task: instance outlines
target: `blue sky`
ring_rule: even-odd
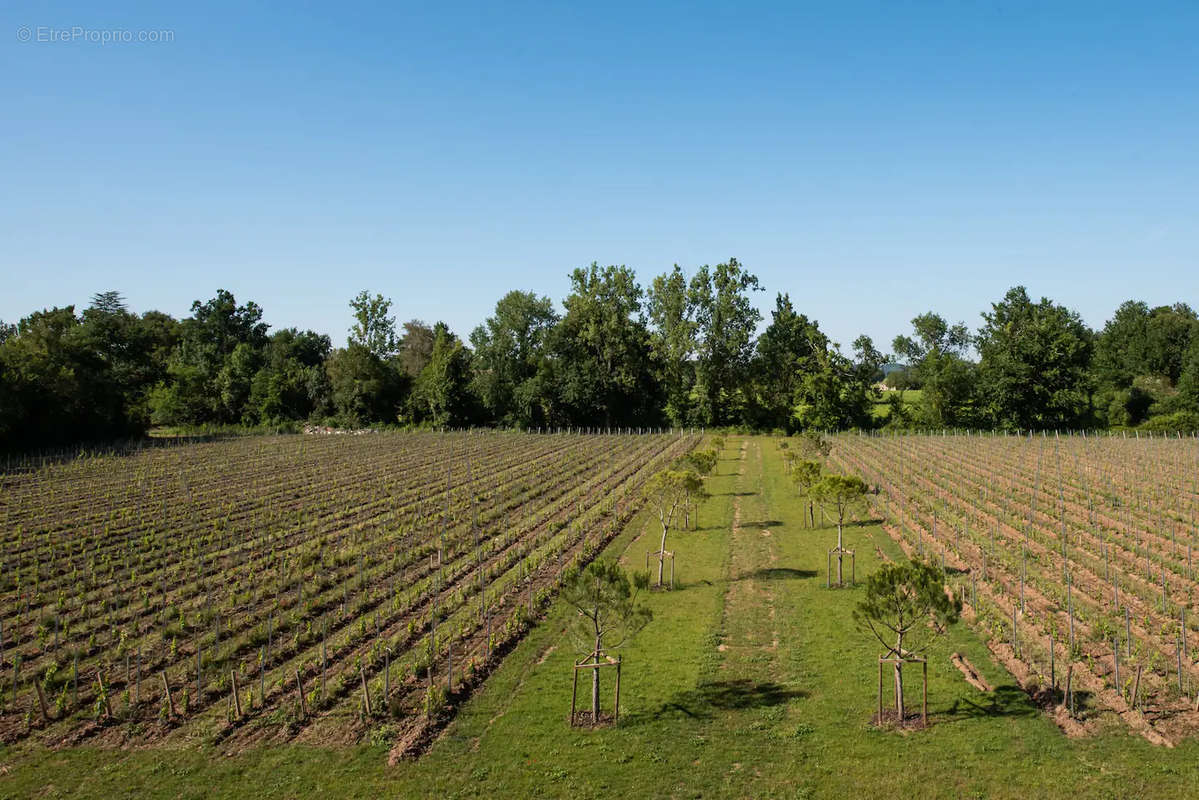
[[[595,261],[633,266],[644,284],[676,262],[688,269],[737,256],[768,290],[757,297],[766,315],[781,290],[843,344],[865,331],[884,349],[916,313],[931,309],[976,327],[980,313],[1015,283],[1069,305],[1097,326],[1126,298],[1199,304],[1199,3],[892,2],[672,4],[278,4],[8,4],[0,13],[0,319],[14,320],[36,308],[86,302],[97,290],[120,289],[134,310],[157,308],[180,316],[221,287],[261,304],[271,325],[312,327],[344,342],[350,297],[364,287],[392,297],[398,318],[442,319],[463,336],[513,287],[564,298],[570,269]],[[172,31],[169,43],[44,41],[76,26],[86,30]]]

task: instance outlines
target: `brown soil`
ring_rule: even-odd
[[[968,683],[983,692],[991,692],[994,690],[978,672],[972,664],[964,656],[956,652],[951,655],[951,661],[962,673]]]

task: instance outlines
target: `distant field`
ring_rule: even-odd
[[[886,419],[890,413],[890,408],[888,402],[888,398],[892,395],[898,392],[902,398],[905,405],[911,405],[913,406],[918,405],[922,397],[922,390],[890,390],[883,392],[883,399],[879,402],[875,403],[872,410],[872,416],[876,419]]]

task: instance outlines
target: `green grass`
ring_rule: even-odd
[[[833,529],[805,529],[773,438],[731,439],[709,488],[715,497],[704,507],[700,531],[671,534],[682,588],[648,595],[656,620],[625,649],[621,725],[603,730],[572,730],[566,725],[573,654],[562,632],[568,616],[560,606],[520,644],[424,758],[387,769],[385,744],[338,750],[303,747],[265,748],[233,756],[209,749],[136,751],[9,749],[0,756],[9,773],[0,777],[3,796],[283,797],[426,796],[451,797],[851,797],[904,794],[922,797],[1196,797],[1199,745],[1191,741],[1171,751],[1154,747],[1117,726],[1105,737],[1070,741],[1031,705],[965,624],[954,628],[930,665],[930,703],[934,724],[928,731],[906,734],[876,731],[867,724],[874,705],[878,644],[854,629],[850,615],[862,589],[824,589],[825,552],[836,541]],[[900,552],[877,526],[848,528],[847,545],[857,549],[859,576],[878,567],[877,546],[895,559]],[[641,568],[649,541],[633,540],[650,522],[644,514],[609,549]],[[986,695],[968,686],[946,658],[954,650],[964,653],[998,690]],[[742,477],[735,459],[742,442],[748,442]],[[729,528],[737,504],[742,525],[735,536]]]
[[[872,410],[872,417],[877,420],[887,419],[890,413],[890,408],[887,398],[893,394],[895,390],[884,392],[882,401],[874,403]],[[904,405],[909,406],[914,413],[922,398],[922,390],[910,390],[899,390]]]

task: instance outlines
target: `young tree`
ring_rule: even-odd
[[[693,451],[682,459],[682,463],[685,468],[694,472],[702,479],[710,475],[714,470],[718,460],[717,452],[713,449],[698,451]],[[705,490],[701,479],[694,488],[693,492],[689,493],[685,509],[685,522],[688,526],[694,521],[695,526],[698,527],[698,506],[711,495]],[[694,506],[696,513],[692,517],[691,510]]]
[[[903,662],[926,651],[947,628],[958,620],[962,606],[961,599],[946,593],[943,571],[932,565],[914,560],[907,563],[888,563],[868,578],[865,596],[852,614],[860,629],[872,632],[893,659],[897,719],[901,725],[905,717],[903,694]]]
[[[807,431],[798,437],[798,449],[806,458],[823,461],[831,454],[832,443],[817,431]]]
[[[698,451],[693,451],[683,458],[682,461],[688,468],[693,470],[701,476],[708,476],[714,469],[716,465],[718,456],[716,450],[712,449]]]
[[[596,664],[601,663],[608,651],[617,649],[649,623],[652,618],[651,610],[637,602],[637,592],[648,587],[649,579],[647,573],[637,573],[631,578],[618,564],[596,560],[582,570],[573,570],[565,575],[560,595],[577,613],[570,630],[579,652]],[[591,704],[592,724],[599,721],[600,668],[592,668]]]
[[[843,554],[847,552],[843,546],[843,529],[845,517],[850,511],[864,506],[868,488],[865,482],[859,476],[831,474],[823,477],[809,489],[809,496],[824,509],[834,516],[837,526],[837,546],[833,551],[838,560],[837,585],[843,584]]]
[[[799,492],[799,496],[807,501],[807,512],[805,518],[806,523],[815,528],[814,509],[815,497],[812,489],[820,482],[822,470],[820,462],[812,460],[795,460],[792,465],[792,478]]]
[[[659,551],[648,554],[658,558],[657,582],[656,586],[661,587],[663,582],[664,560],[670,554],[665,549],[668,535],[678,514],[692,496],[702,489],[702,481],[694,471],[664,470],[650,478],[644,489],[645,496],[658,515],[662,531]]]

